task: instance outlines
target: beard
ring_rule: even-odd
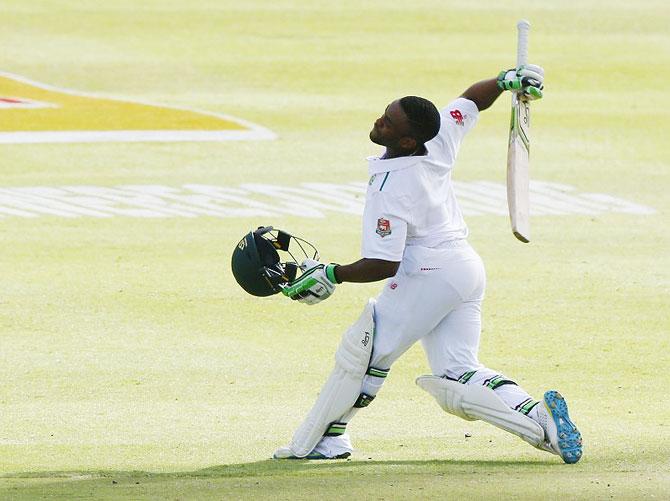
[[[369,137],[372,142],[379,145],[384,146],[384,144],[382,143],[377,131],[376,128],[373,127],[369,134]]]

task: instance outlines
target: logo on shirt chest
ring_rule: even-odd
[[[382,238],[392,233],[390,222],[389,220],[380,217],[377,221],[377,226],[376,233]]]

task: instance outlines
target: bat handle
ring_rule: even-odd
[[[517,42],[517,67],[524,65],[528,63],[528,43],[529,39],[530,23],[526,20],[520,20],[517,24],[518,35]]]

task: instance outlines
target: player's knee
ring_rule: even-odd
[[[381,369],[388,370],[398,357],[397,352],[397,347],[384,343],[375,343],[373,346],[373,352],[370,365],[373,367]]]
[[[481,365],[473,364],[461,364],[457,365],[452,365],[447,368],[444,374],[434,374],[440,376],[445,376],[450,379],[454,380],[458,380],[465,375],[469,373],[473,374],[482,368]]]

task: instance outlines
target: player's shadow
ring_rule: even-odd
[[[283,472],[322,471],[346,469],[367,470],[379,471],[381,469],[401,466],[445,474],[454,473],[471,472],[479,470],[488,472],[508,470],[512,471],[520,468],[531,467],[535,469],[543,467],[550,468],[557,465],[563,465],[552,457],[545,460],[487,460],[483,461],[473,460],[366,460],[349,459],[345,460],[265,460],[247,463],[220,465],[194,471],[188,475],[207,477],[228,477],[279,474]]]
[[[529,467],[536,469],[540,467],[550,468],[563,463],[550,459],[544,460],[419,460],[304,460],[278,460],[268,459],[255,462],[219,465],[192,471],[152,472],[137,470],[102,470],[80,471],[38,471],[0,475],[0,479],[60,478],[99,477],[107,478],[122,477],[169,478],[223,478],[264,476],[303,471],[323,471],[343,469],[378,470],[401,466],[422,469],[429,471],[447,474],[451,473],[474,472],[478,470],[489,472],[508,470]]]
[[[221,465],[190,471],[161,472],[108,470],[31,472],[0,475],[0,497],[3,497],[2,481],[8,484],[15,499],[26,499],[43,498],[46,492],[51,499],[89,498],[176,499],[172,494],[180,493],[189,498],[205,497],[226,499],[240,495],[245,498],[255,495],[270,499],[303,499],[305,493],[281,490],[294,479],[302,476],[324,482],[328,479],[339,478],[365,479],[365,489],[389,489],[384,478],[419,477],[463,478],[464,474],[486,475],[499,474],[506,476],[530,471],[534,474],[545,473],[560,465],[560,461],[548,460],[490,460],[486,461],[466,460],[346,460],[321,461],[299,460],[266,460],[247,463]],[[345,495],[346,487],[341,487],[345,491],[332,493]],[[230,489],[238,493],[232,496]]]

